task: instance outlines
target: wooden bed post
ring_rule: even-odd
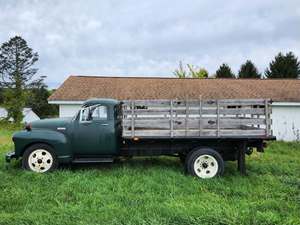
[[[247,141],[242,141],[242,142],[239,147],[238,152],[238,171],[239,171],[241,175],[246,175],[246,162],[245,157],[247,145]]]

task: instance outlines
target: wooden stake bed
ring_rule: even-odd
[[[197,100],[130,100],[122,102],[122,134],[123,138],[146,138],[161,137],[170,138],[219,137],[256,137],[265,138],[273,135],[270,128],[271,123],[270,114],[271,113],[270,100],[264,99],[234,99],[212,100],[203,100],[199,99]]]

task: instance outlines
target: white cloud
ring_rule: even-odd
[[[272,58],[280,51],[292,51],[300,57],[300,6],[297,0],[264,0],[242,1],[238,0],[224,1],[219,0],[211,1],[205,1],[191,0],[187,1],[175,0],[158,0],[148,1],[126,0],[122,1],[112,0],[76,0],[46,0],[42,1],[28,0],[12,1],[0,0],[0,42],[4,42],[12,36],[17,34],[23,36],[32,48],[40,54],[38,65],[40,73],[48,76],[47,81],[49,85],[53,87],[58,86],[69,74],[98,75],[155,76],[172,76],[172,72],[177,66],[179,60],[206,68],[213,74],[221,63],[226,62],[231,65],[234,71],[247,59],[253,60],[262,72]]]

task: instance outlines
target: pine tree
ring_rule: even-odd
[[[8,112],[8,118],[12,117],[15,122],[20,122],[23,116],[22,113],[23,108],[25,105],[26,97],[26,93],[25,89],[32,83],[32,78],[36,73],[38,69],[32,67],[38,59],[38,54],[34,52],[27,44],[23,38],[19,36],[15,36],[8,41],[2,44],[0,48],[0,75],[2,80],[0,84],[2,88],[5,88],[4,96],[5,98],[5,106]]]
[[[32,109],[41,118],[46,118],[50,116],[57,116],[58,112],[58,108],[57,105],[50,105],[47,100],[51,93],[48,89],[48,87],[44,82],[44,78],[46,77],[41,77],[41,78],[37,80],[31,84],[28,90],[28,94],[29,98],[27,98],[26,105]]]
[[[265,72],[265,76],[268,78],[299,78],[300,76],[300,62],[299,62],[297,57],[291,52],[290,52],[285,55],[280,52],[275,58],[276,59],[272,60]]]
[[[260,78],[261,76],[256,67],[250,60],[248,60],[243,64],[241,65],[238,75],[239,78]]]
[[[231,69],[227,64],[223,63],[216,72],[216,78],[235,78],[235,76],[231,70]]]

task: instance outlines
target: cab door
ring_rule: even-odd
[[[115,151],[113,142],[115,142],[114,122],[114,118],[108,115],[110,111],[108,105],[99,105],[87,107],[81,109],[80,115],[74,128],[73,142],[72,144],[75,155],[89,155],[98,156],[113,155]]]

